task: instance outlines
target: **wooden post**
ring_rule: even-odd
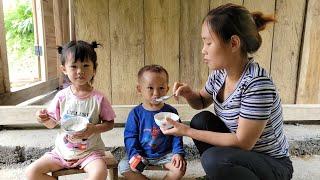
[[[0,93],[10,92],[10,84],[9,79],[8,64],[7,56],[6,41],[4,23],[3,4],[2,0],[0,0]]]
[[[320,103],[320,72],[319,53],[320,43],[319,39],[320,35],[320,30],[319,26],[320,20],[320,16],[319,12],[320,6],[320,2],[316,0],[309,0],[306,15],[307,15],[305,25],[305,30],[304,35],[303,46],[301,56],[300,68],[299,81],[297,95],[296,103]]]
[[[69,22],[70,36],[69,34],[70,40],[76,40],[75,27],[74,9],[74,2],[73,0],[69,0]]]
[[[54,19],[55,29],[56,43],[58,46],[62,46],[70,40],[69,31],[70,33],[69,18],[69,2],[64,0],[54,0],[53,3],[53,7]],[[63,87],[64,79],[65,75],[60,71],[60,60],[57,56],[57,74],[59,78],[59,87]]]

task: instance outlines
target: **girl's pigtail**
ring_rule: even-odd
[[[91,44],[91,47],[94,49],[98,47],[99,46],[101,46],[101,44],[100,44],[95,41],[94,40]]]
[[[58,46],[57,49],[59,54],[63,54],[62,53],[63,48],[60,46]]]

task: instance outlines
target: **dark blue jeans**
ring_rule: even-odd
[[[237,148],[227,147],[218,147],[197,140],[193,140],[201,156],[201,162],[207,177],[210,179],[219,180],[232,180],[236,179],[245,180],[287,180],[292,178],[293,170],[292,163],[288,156],[286,157],[278,159],[272,157],[264,154],[251,151],[248,151]],[[190,126],[195,129],[212,131],[217,132],[229,132],[229,130],[219,118],[209,111],[203,111],[194,116],[191,122]]]

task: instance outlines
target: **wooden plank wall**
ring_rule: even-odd
[[[192,87],[196,89],[201,89],[205,83],[208,76],[208,69],[207,65],[203,63],[202,58],[201,49],[202,51],[201,29],[202,21],[209,9],[209,5],[210,5],[208,0],[189,0],[184,3],[181,3],[180,29],[180,75],[180,81],[187,83]],[[181,97],[181,103],[186,103]]]
[[[170,86],[177,80],[186,82],[196,89],[202,88],[207,79],[208,69],[202,62],[201,50],[202,46],[200,35],[202,20],[208,10],[228,2],[244,5],[251,11],[260,11],[266,14],[275,15],[277,22],[268,26],[261,34],[263,40],[262,45],[258,52],[252,55],[271,74],[282,98],[282,103],[319,103],[320,99],[313,98],[315,90],[319,95],[319,86],[314,78],[319,77],[315,72],[320,72],[320,68],[316,63],[316,50],[319,46],[318,40],[319,32],[314,30],[319,21],[318,7],[320,2],[313,0],[308,1],[304,0],[297,1],[293,0],[272,0],[268,1],[260,0],[164,0],[125,0],[121,1],[111,0],[95,0],[91,1],[81,0],[75,0],[75,19],[77,39],[103,41],[104,47],[98,50],[99,66],[95,85],[107,95],[113,104],[135,104],[140,101],[135,89],[136,83],[136,76],[138,69],[144,65],[154,63],[162,65],[167,69],[170,75]],[[305,14],[307,14],[307,23],[304,30]],[[313,52],[309,47],[315,47]],[[303,33],[306,38],[303,41]],[[302,48],[303,54],[299,53]]]
[[[320,1],[312,0],[271,0],[267,1],[261,0],[124,0],[120,1],[114,0],[74,0],[77,39],[83,39],[89,41],[96,40],[104,45],[97,50],[99,61],[98,72],[95,79],[95,86],[104,92],[114,104],[135,104],[139,102],[139,97],[136,92],[136,75],[139,68],[146,64],[156,63],[164,66],[169,71],[171,87],[174,81],[186,82],[196,89],[203,87],[209,73],[206,65],[202,63],[201,49],[202,45],[200,34],[202,20],[208,10],[228,2],[244,5],[251,11],[261,11],[267,14],[274,14],[278,22],[268,26],[266,30],[261,32],[263,42],[261,47],[257,53],[253,55],[260,64],[270,72],[276,84],[282,98],[282,103],[320,103],[320,82],[319,78],[320,65],[317,51],[320,47],[320,31],[318,27],[320,20]],[[36,0],[41,2],[44,14],[43,22],[47,26],[43,30],[46,34],[45,41],[48,71],[46,75],[47,79],[54,79],[57,75],[56,46],[64,43],[69,38],[67,21],[68,14],[67,1],[61,0]],[[6,55],[4,29],[0,27],[0,93],[4,94],[10,91]],[[0,26],[3,27],[3,13],[0,13]],[[54,20],[53,13],[59,18]]]
[[[266,29],[260,32],[260,34],[262,39],[262,43],[260,48],[253,56],[258,63],[268,71],[270,72],[271,57],[272,53],[272,49],[273,33],[273,24],[269,24]],[[266,1],[264,0],[245,0],[243,5],[248,8],[249,11],[259,11],[264,13],[268,15],[274,15],[275,11],[275,0],[269,0],[268,3],[263,3]]]
[[[57,54],[56,45],[55,26],[53,8],[53,0],[48,0],[46,1],[41,1],[42,3],[43,13],[44,33],[45,38],[44,43],[45,52],[47,68],[47,80],[51,80],[56,78],[57,76]]]
[[[61,46],[61,45],[66,43],[70,40],[69,33],[69,18],[68,1],[64,0],[54,0],[53,3],[54,23],[56,39],[56,44]]]
[[[319,26],[320,22],[320,1],[314,0],[309,0],[307,11],[306,23],[305,28],[303,46],[300,67],[299,83],[297,97],[297,103],[301,103],[305,104],[312,103],[320,103],[320,64],[319,60],[320,60],[319,56],[320,44],[320,30]]]
[[[169,81],[170,85],[174,82],[179,80],[179,32],[180,10],[180,0],[144,0],[144,8],[145,48],[145,64],[159,64],[163,66],[168,71],[170,80]],[[169,103],[173,103],[173,100],[170,100]]]
[[[69,32],[70,34],[69,25],[69,16],[68,1],[64,0],[54,0],[53,3],[54,23],[55,28],[56,44],[57,46],[61,46],[68,42],[70,39]],[[60,60],[59,58],[56,62],[57,66],[57,71],[59,79],[59,85],[61,86],[63,85],[64,75],[60,70]]]
[[[143,0],[124,0],[120,1],[116,0],[110,0],[110,26],[111,48],[111,58],[112,98],[113,102],[117,102],[117,104],[133,104],[140,100],[139,99],[135,91],[136,83],[136,75],[140,67],[144,66],[144,26],[143,22],[144,16],[142,9],[143,9]],[[97,73],[103,73],[102,71]]]
[[[243,0],[228,0],[230,1],[222,0],[210,0],[210,9],[212,9],[224,4],[229,3],[237,4],[239,5],[243,5]]]
[[[98,64],[97,73],[95,77],[95,87],[103,91],[107,97],[111,97],[111,90],[112,86],[111,75],[111,71],[110,64],[111,66],[110,51],[111,46],[110,33],[109,10],[109,1],[101,0],[93,0],[89,1],[85,0],[75,0],[74,3],[75,10],[74,12],[75,18],[76,24],[75,22],[76,35],[77,39],[81,39],[90,42],[96,40],[104,46],[96,50],[98,57]],[[126,52],[126,49],[122,50]],[[113,74],[116,76],[118,74]],[[123,66],[126,64],[122,64]]]
[[[276,17],[278,21],[274,27],[274,34],[272,54],[271,65],[271,74],[277,86],[281,96],[282,102],[287,103],[295,103],[297,85],[298,67],[299,63],[300,47],[302,39],[302,34],[304,21],[305,9],[306,1],[304,0],[294,1],[296,0],[277,0],[276,3]]]

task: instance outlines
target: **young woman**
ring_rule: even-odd
[[[195,109],[204,109],[213,103],[215,114],[205,111],[194,116],[189,126],[168,119],[169,123],[173,124],[174,128],[168,130],[162,129],[165,134],[188,136],[192,138],[201,155],[201,163],[209,179],[247,179],[255,179],[280,180],[291,179],[293,171],[292,163],[289,158],[288,143],[283,130],[283,118],[280,97],[272,80],[266,71],[255,62],[253,58],[249,58],[249,54],[256,52],[259,48],[262,41],[259,32],[264,29],[267,23],[273,22],[274,18],[266,16],[259,12],[250,13],[247,9],[241,6],[232,4],[226,4],[211,10],[204,19],[202,29],[203,49],[204,61],[212,72],[209,76],[205,86],[198,92],[194,91],[185,83],[175,82],[173,90],[176,97],[181,96],[186,99],[190,106]]]

